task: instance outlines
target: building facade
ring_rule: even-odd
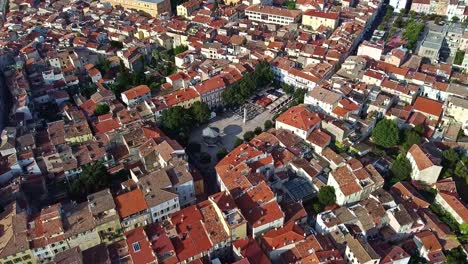
[[[149,14],[154,17],[166,13],[171,14],[171,5],[170,0],[106,0],[114,6],[121,6],[127,9],[133,9],[137,10],[142,11]]]

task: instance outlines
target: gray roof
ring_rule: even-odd
[[[356,239],[352,237],[349,233],[346,237],[347,245],[350,249],[350,250],[358,261],[360,263],[366,263],[373,260],[378,260],[381,258],[368,243],[363,239]]]
[[[149,207],[153,207],[158,205],[164,202],[177,198],[177,194],[171,192],[168,188],[172,187],[172,184],[170,180],[168,175],[165,170],[160,170],[153,172],[144,176],[139,179],[139,183],[143,192],[146,201]]]
[[[115,203],[111,193],[109,189],[105,189],[105,190],[100,191],[90,195],[87,197],[90,209],[93,215],[96,215],[103,212],[113,209],[115,209]]]
[[[450,94],[459,96],[463,97],[467,97],[468,95],[468,86],[452,83],[448,86],[447,93],[451,93]]]

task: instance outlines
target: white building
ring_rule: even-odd
[[[132,106],[145,100],[146,99],[150,98],[151,93],[150,88],[146,85],[140,85],[126,91],[121,94],[122,101],[128,106]]]
[[[362,163],[354,159],[348,162],[345,166],[339,167],[329,175],[327,185],[335,187],[336,203],[339,205],[343,205],[360,201],[368,197],[374,191],[382,187],[384,182],[382,177],[372,165],[363,166]],[[362,175],[367,175],[367,178],[362,178]],[[356,177],[360,174],[360,178]]]
[[[286,112],[280,115],[276,120],[276,129],[284,129],[289,131],[301,138],[305,140],[309,136],[312,131],[320,126],[320,117],[315,113],[310,111],[307,107],[303,105],[293,107],[289,108]]]
[[[368,41],[364,41],[359,45],[357,53],[358,56],[367,56],[377,61],[380,61],[382,54],[383,50],[383,46]]]
[[[145,198],[151,216],[152,222],[161,222],[167,219],[171,214],[180,210],[179,199],[177,193],[171,192],[172,184],[165,170],[159,170],[141,177],[138,181],[138,183],[141,188]]]
[[[442,170],[442,166],[439,167],[440,161],[422,149],[415,143],[409,150],[406,157],[407,157],[410,163],[412,168],[411,177],[414,180],[423,182],[427,184],[432,184],[436,182]]]
[[[345,235],[346,242],[345,257],[346,263],[369,264],[376,264],[380,262],[380,257],[368,243],[363,239],[357,239],[353,237],[349,234]]]
[[[226,87],[224,80],[221,76],[216,76],[209,79],[195,86],[195,90],[200,94],[201,101],[207,104],[211,108],[216,107],[222,105],[222,94]]]
[[[331,113],[333,109],[337,106],[339,102],[342,98],[342,95],[335,92],[331,90],[320,87],[317,87],[311,91],[304,96],[304,104],[308,105],[314,110],[326,113]]]
[[[300,10],[292,10],[270,6],[257,5],[253,5],[246,8],[245,13],[249,20],[265,23],[271,24],[284,25],[288,25],[292,23],[296,23],[300,20],[302,13]]]
[[[438,192],[435,201],[437,203],[447,212],[451,214],[458,224],[463,224],[468,223],[468,209],[462,201],[456,195],[444,192]]]
[[[443,263],[446,259],[446,258],[442,250],[442,247],[437,237],[429,230],[426,230],[414,235],[413,240],[419,252],[419,255],[427,260],[431,263],[437,264],[438,263]]]

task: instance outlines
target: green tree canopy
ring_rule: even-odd
[[[403,149],[406,151],[408,151],[411,146],[415,144],[419,144],[421,140],[421,138],[419,134],[416,131],[412,130],[405,130],[404,132],[403,139],[404,137]]]
[[[325,206],[334,204],[336,201],[335,189],[331,186],[325,186],[321,188],[320,189],[318,195],[318,199],[321,204]]]
[[[106,188],[110,187],[112,180],[112,176],[108,172],[106,167],[99,161],[98,161],[82,166],[82,171],[79,177],[71,182],[69,186],[69,192],[71,196],[74,200],[81,201],[85,199],[88,194],[94,193]]]
[[[266,131],[274,127],[275,126],[273,122],[270,120],[266,120],[264,123],[264,130]]]
[[[255,133],[252,131],[249,131],[245,132],[243,136],[244,140],[248,142],[248,141],[252,140],[255,136]]]
[[[442,152],[442,163],[444,167],[449,168],[454,168],[456,164],[460,159],[460,157],[456,150],[452,148],[453,149],[448,149]]]
[[[391,183],[394,183],[408,179],[410,177],[412,169],[409,161],[405,156],[401,155],[399,155],[395,161],[393,163],[391,167],[392,178]]]
[[[287,94],[289,95],[293,94],[294,90],[294,86],[293,88],[292,86],[285,83],[282,83],[281,85],[281,89]]]
[[[258,135],[262,133],[262,128],[260,127],[256,127],[254,131],[255,134]]]
[[[453,63],[457,65],[461,65],[463,62],[465,54],[465,51],[463,50],[458,50],[455,55],[455,57]]]
[[[386,148],[392,147],[398,144],[399,140],[399,130],[395,122],[391,120],[387,119],[382,119],[382,120],[378,122],[376,126],[372,132],[372,139],[376,144]]]
[[[179,45],[181,46],[176,46],[178,47],[174,48],[174,55],[176,55],[186,51],[187,49],[188,51],[188,47],[183,45]]]
[[[189,142],[187,146],[187,150],[192,153],[199,153],[201,150],[201,144],[196,142]]]
[[[222,95],[223,101],[226,105],[231,106],[237,106],[242,104],[259,89],[263,88],[273,80],[273,74],[270,67],[269,63],[265,61],[261,61],[256,67],[253,73],[244,74],[243,78],[239,81],[226,89],[225,90]]]
[[[403,36],[407,41],[407,48],[411,49],[412,50],[417,42],[421,33],[423,32],[424,28],[424,23],[422,22],[417,21],[413,19],[409,19],[406,23],[406,25],[404,29]]]
[[[190,109],[190,113],[192,114],[194,120],[200,124],[203,123],[207,122],[209,120],[211,113],[209,108],[206,103],[205,103],[198,101],[192,105]]]
[[[233,146],[235,148],[240,145],[244,142],[241,138],[237,137],[234,139]]]
[[[211,162],[211,157],[209,153],[205,152],[201,152],[200,155],[200,162],[204,164],[207,164]]]
[[[445,262],[443,263],[450,264],[455,264],[462,263],[466,263],[467,257],[462,248],[462,246],[460,246],[447,252],[447,258]]]
[[[223,147],[219,147],[221,148],[218,148],[216,156],[218,161],[223,159],[228,153],[227,149]]]
[[[170,135],[174,136],[178,136],[184,138],[188,137],[189,131],[193,127],[194,121],[192,115],[184,108],[180,106],[176,106],[163,111],[161,118],[161,126],[164,131]]]
[[[110,109],[110,108],[107,104],[103,103],[101,103],[97,105],[96,106],[94,113],[97,116],[103,115],[109,113]]]

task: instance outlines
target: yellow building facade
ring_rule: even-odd
[[[154,17],[163,14],[161,13],[166,13],[171,14],[171,5],[170,0],[108,0],[108,2],[114,6],[121,6],[126,9],[133,9],[137,10],[142,11],[149,14]]]

